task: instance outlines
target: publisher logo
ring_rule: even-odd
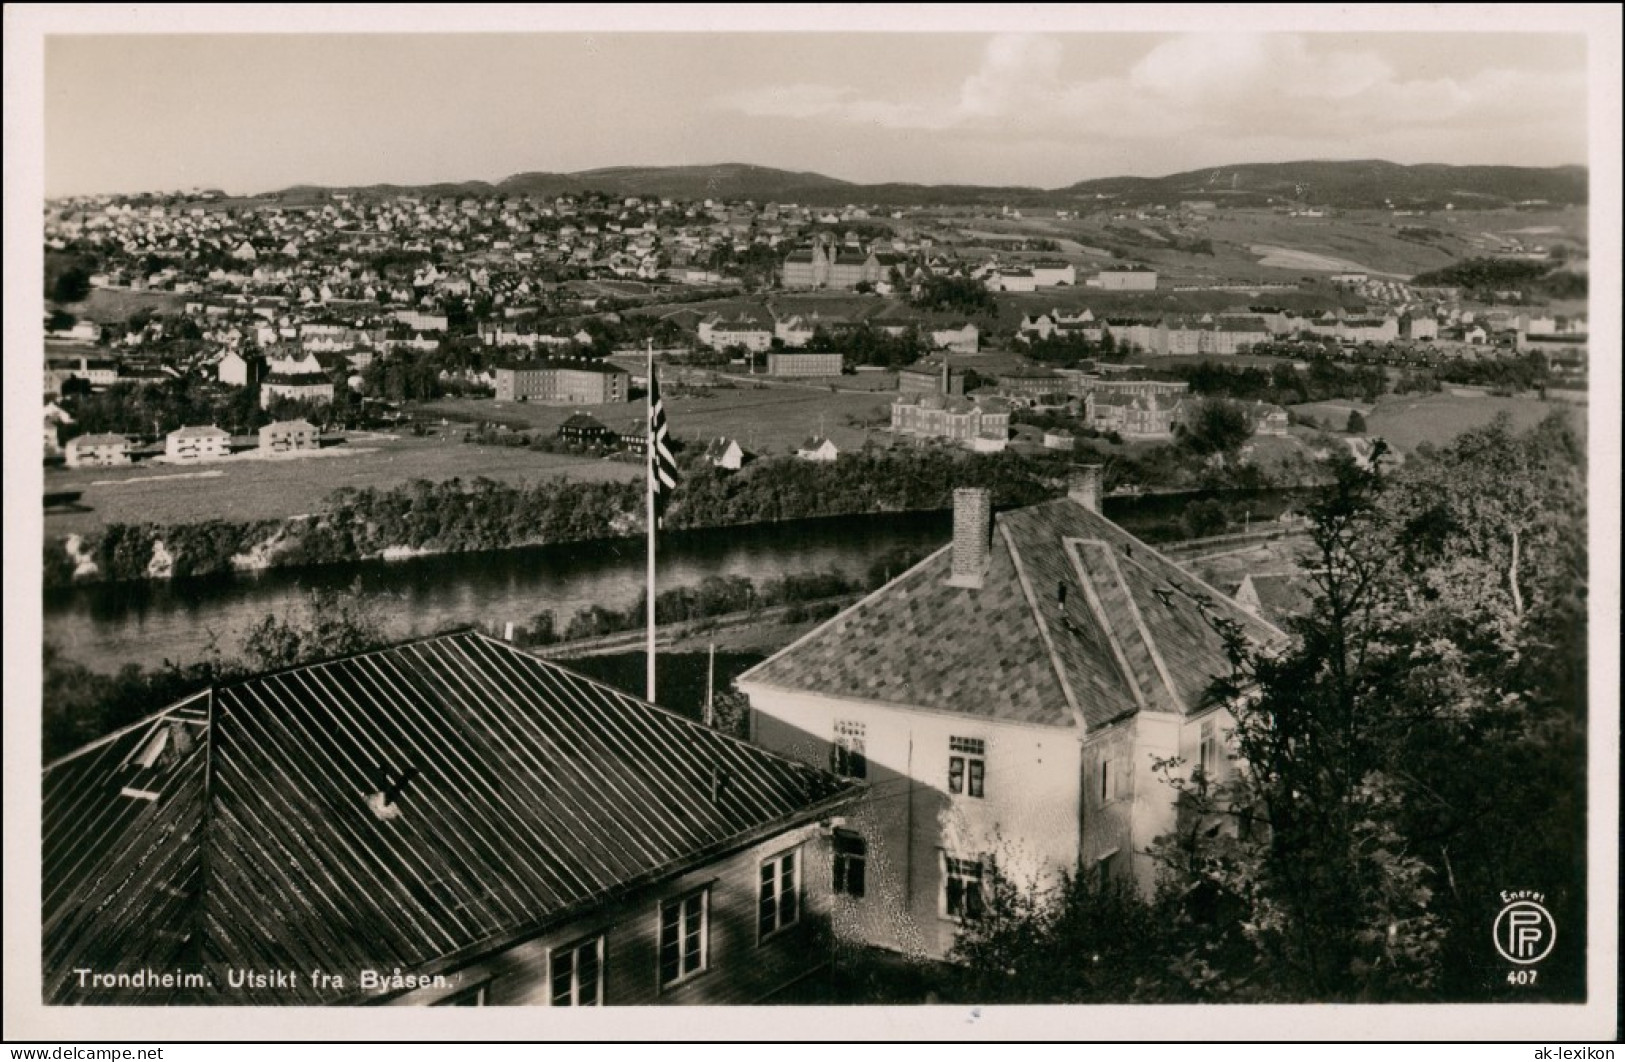
[[[1501,956],[1510,962],[1520,965],[1529,965],[1542,961],[1551,951],[1556,941],[1556,924],[1552,916],[1539,901],[1538,893],[1535,898],[1509,899],[1498,915],[1493,928],[1494,945]]]

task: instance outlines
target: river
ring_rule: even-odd
[[[642,590],[645,568],[644,542],[637,539],[527,548],[479,554],[456,554],[169,582],[95,584],[47,592],[44,603],[44,634],[69,657],[99,671],[112,671],[132,661],[152,668],[167,660],[183,664],[203,658],[213,640],[225,654],[236,655],[243,633],[266,615],[294,616],[306,608],[310,589],[358,586],[383,601],[379,610],[390,634],[404,639],[463,624],[522,625],[543,610],[550,610],[561,629],[578,610],[595,603],[618,609],[633,604]],[[948,542],[952,515],[936,512],[847,517],[665,534],[660,541],[659,589],[698,584],[709,576],[739,575],[758,581],[785,574],[833,570],[861,576],[880,558],[899,550],[925,551]],[[1148,541],[1177,537],[1178,518],[1192,497],[1107,498],[1107,514]],[[1255,520],[1273,516],[1289,500],[1282,494],[1226,497],[1229,507],[1249,510]]]

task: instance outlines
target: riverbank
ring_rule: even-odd
[[[96,583],[186,579],[458,554],[481,554],[521,548],[637,539],[643,531],[644,503],[640,482],[553,480],[531,483],[504,483],[482,477],[473,480],[417,481],[388,489],[341,489],[319,511],[278,520],[115,523],[96,532],[46,538],[44,554],[45,587],[52,589]],[[938,512],[949,508],[955,487],[988,487],[998,508],[1027,506],[1063,493],[1067,474],[1080,455],[980,455],[936,447],[904,450],[865,449],[830,463],[785,459],[758,462],[735,474],[690,462],[665,522],[672,531],[749,528],[815,518]],[[1179,505],[1202,518],[1162,533],[1160,517],[1148,527],[1121,519],[1127,529],[1152,540],[1221,532],[1232,522],[1270,518],[1272,511],[1251,512],[1252,500],[1278,493],[1272,490],[1226,491],[1179,494]],[[1162,496],[1151,492],[1107,504],[1131,513],[1135,504]],[[1226,470],[1208,470],[1205,483],[1226,485]]]

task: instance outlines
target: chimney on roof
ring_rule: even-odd
[[[947,583],[951,586],[980,589],[990,559],[991,527],[991,493],[985,488],[959,488],[954,491],[954,525],[950,576]]]
[[[1068,489],[1068,497],[1090,511],[1100,513],[1101,481],[1102,466],[1092,464],[1077,467],[1069,474]]]

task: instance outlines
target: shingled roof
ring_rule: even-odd
[[[741,685],[773,687],[1016,722],[1090,729],[1142,710],[1188,714],[1206,707],[1212,681],[1230,672],[1220,621],[1235,623],[1250,638],[1267,645],[1284,635],[1104,517],[1069,497],[996,515],[988,568],[979,589],[949,585],[952,547],[944,549],[740,677]]]
[[[616,897],[818,816],[855,794],[855,787],[641,701],[483,635],[460,633],[255,677],[194,696],[44,769],[43,927],[46,1000],[58,1003],[313,1003],[357,1001],[354,977],[347,993],[318,988],[301,977],[293,987],[225,992],[225,969],[448,971]],[[218,991],[82,989],[74,970],[196,970],[203,968]]]

